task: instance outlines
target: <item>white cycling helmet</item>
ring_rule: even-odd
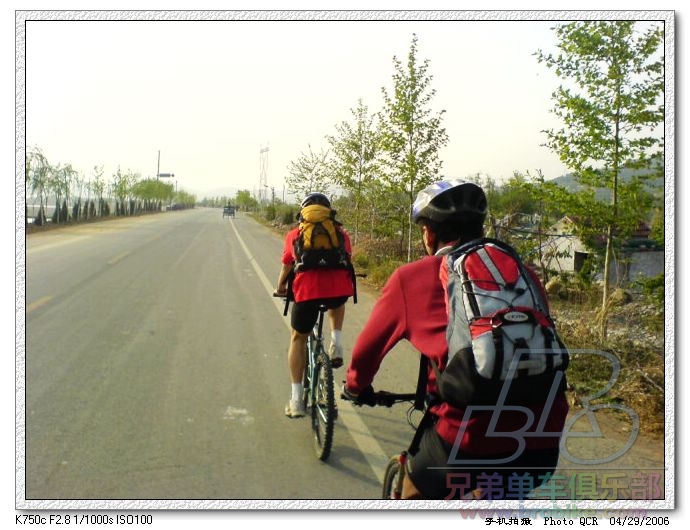
[[[419,192],[413,206],[413,221],[418,222],[422,217],[437,222],[441,222],[460,213],[470,213],[485,215],[487,210],[487,200],[484,192],[480,186],[470,182],[455,179],[436,182]]]

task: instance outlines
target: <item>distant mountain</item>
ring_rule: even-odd
[[[558,185],[572,192],[577,192],[585,188],[577,180],[574,174],[570,173],[551,179]],[[664,177],[658,177],[656,178],[650,178],[645,184],[645,190],[655,195],[664,195]],[[623,182],[628,182],[636,175],[647,175],[651,173],[651,170],[637,170],[623,169],[620,174],[620,177]],[[596,196],[598,200],[609,200],[611,192],[609,188],[599,188],[596,192]]]

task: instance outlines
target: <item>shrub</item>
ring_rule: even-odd
[[[359,252],[357,249],[353,249],[352,261],[356,269],[368,269],[370,265],[370,259],[367,253],[363,252]]]
[[[665,276],[663,272],[658,275],[650,278],[639,279],[634,283],[641,288],[644,295],[648,297],[657,304],[663,305],[665,294]]]
[[[371,284],[377,287],[382,286],[388,279],[395,269],[404,264],[406,262],[393,260],[390,260],[374,265],[369,268],[368,279]]]

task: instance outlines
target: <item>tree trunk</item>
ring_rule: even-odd
[[[613,226],[609,223],[607,230],[607,238],[604,265],[604,277],[602,303],[601,310],[600,333],[600,339],[602,342],[606,340],[607,334],[608,312],[610,282],[609,278],[610,274],[612,258],[613,232]]]
[[[409,200],[409,207],[407,219],[407,263],[411,262],[412,245],[411,241],[412,237],[413,211],[414,200],[413,193],[413,186],[411,183],[410,187]]]

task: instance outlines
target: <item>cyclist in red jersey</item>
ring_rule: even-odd
[[[302,398],[303,390],[303,376],[306,365],[306,344],[308,336],[315,324],[318,317],[318,308],[321,303],[329,308],[328,315],[331,331],[331,342],[329,348],[329,353],[334,369],[343,365],[341,334],[345,315],[345,304],[348,298],[355,293],[351,271],[341,268],[321,268],[305,270],[297,273],[292,272],[297,258],[294,249],[295,240],[299,237],[299,227],[295,227],[285,236],[281,267],[275,294],[282,296],[287,294],[289,278],[294,274],[291,287],[294,300],[291,313],[291,324],[292,330],[288,353],[288,362],[292,386],[291,397],[285,408],[285,415],[292,418],[305,416],[305,411]],[[301,208],[313,205],[331,207],[328,197],[320,193],[311,193],[302,201]],[[352,252],[350,238],[346,231],[338,226],[344,237],[345,249],[349,257]]]
[[[400,267],[391,275],[354,346],[343,394],[361,404],[367,404],[367,397],[373,393],[372,382],[385,356],[400,340],[407,339],[419,352],[434,360],[442,371],[447,361],[446,329],[448,322],[444,289],[439,276],[442,258],[453,246],[482,237],[487,204],[483,190],[475,184],[461,181],[443,181],[430,186],[418,194],[413,210],[414,220],[421,225],[423,244],[429,256]],[[525,412],[512,410],[474,412],[466,419],[465,411],[441,402],[430,406],[433,422],[424,432],[418,452],[409,459],[403,490],[403,498],[447,499],[464,497],[462,492],[478,491],[478,475],[496,475],[501,483],[485,495],[489,498],[510,498],[508,483],[522,476],[523,483],[520,498],[536,487],[556,469],[559,453],[559,442],[568,410],[566,398],[561,391],[553,402],[527,406],[534,415],[534,422],[525,429],[533,434],[524,436],[519,433],[529,421]],[[429,368],[427,391],[432,397],[436,391],[434,370]],[[494,413],[499,415],[492,434],[488,433]],[[546,415],[546,421],[535,436],[536,425]],[[497,465],[487,462],[503,458],[511,460]]]

